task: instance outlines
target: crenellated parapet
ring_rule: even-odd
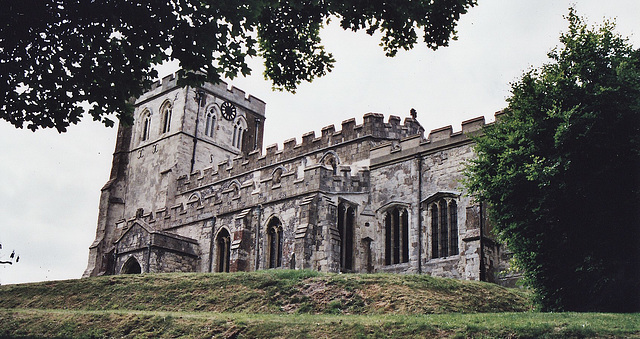
[[[387,141],[396,140],[416,135],[422,137],[424,129],[414,118],[406,117],[403,124],[398,116],[390,116],[386,123],[383,114],[369,113],[364,115],[363,124],[356,124],[356,119],[349,119],[342,122],[342,128],[336,131],[335,126],[331,125],[322,128],[319,137],[313,131],[303,134],[299,144],[294,137],[284,141],[283,148],[279,149],[277,144],[267,146],[264,155],[258,149],[245,155],[226,160],[198,172],[183,175],[178,178],[178,191],[183,192],[231,178],[237,177],[252,171],[259,170],[268,172],[278,165],[289,164],[290,167],[309,166],[320,162],[320,158],[327,150],[333,150],[338,156],[343,155],[343,161],[351,162],[361,160],[357,157],[368,159],[368,153],[371,145]],[[304,157],[311,158],[311,163],[299,164]],[[360,142],[361,146],[354,148],[348,148],[353,144]],[[364,138],[370,139],[373,143],[361,143]]]
[[[387,142],[379,145],[371,149],[371,166],[373,167],[386,162],[394,158],[404,157],[408,154],[423,153],[454,146],[463,143],[468,143],[472,142],[470,136],[481,132],[483,128],[487,125],[483,116],[464,121],[461,125],[461,130],[454,132],[451,125],[432,130],[429,134],[427,140],[416,135],[396,141]],[[496,118],[501,113],[497,111]]]
[[[221,80],[217,84],[205,83],[199,87],[210,94],[231,101],[264,117],[264,114],[266,105],[264,101],[251,95],[247,95],[246,92],[227,83]],[[142,103],[166,92],[182,87],[178,85],[178,75],[173,73],[152,84],[151,89],[137,99],[136,104]]]

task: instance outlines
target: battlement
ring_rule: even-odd
[[[260,178],[256,178],[251,175],[238,179],[223,180],[212,185],[196,187],[192,190],[179,192],[176,205],[163,207],[153,211],[145,211],[139,215],[122,221],[124,227],[132,225],[136,218],[140,219],[159,230],[163,230],[224,214],[238,212],[249,206],[271,203],[280,199],[301,198],[319,192],[352,193],[363,193],[368,191],[370,186],[369,169],[362,169],[352,175],[349,166],[344,166],[336,173],[333,168],[320,164],[315,164],[304,169],[304,177],[298,178],[297,172],[291,171],[284,172],[277,178],[272,175]],[[200,181],[206,171],[198,171],[191,176],[191,180]],[[185,187],[190,185],[188,176],[184,176],[179,179]]]
[[[369,113],[364,115],[363,123],[358,125],[354,118],[342,121],[341,130],[336,131],[335,126],[331,125],[322,128],[320,136],[316,137],[314,131],[303,134],[302,141],[299,145],[295,138],[284,140],[283,149],[279,149],[277,143],[267,146],[264,154],[257,150],[242,156],[238,156],[230,160],[223,161],[200,172],[181,176],[178,180],[178,190],[189,190],[204,185],[208,185],[218,181],[237,176],[254,170],[268,167],[283,163],[290,162],[297,158],[311,154],[334,149],[338,150],[362,138],[372,138],[376,143],[388,140],[397,140],[414,135],[422,136],[424,129],[414,118],[406,117],[403,125],[398,116],[391,116],[385,124],[383,114]],[[366,149],[361,149],[362,156],[368,158],[368,148],[371,144],[367,144]]]
[[[233,102],[263,116],[265,115],[265,111],[266,103],[260,99],[252,95],[248,95],[245,91],[230,85],[221,79],[220,82],[216,84],[206,82],[200,87],[210,94]],[[178,77],[177,73],[173,73],[152,84],[151,88],[139,98],[136,100],[136,104],[142,103],[166,92],[182,87],[178,85]]]
[[[409,151],[405,153],[423,152],[452,146],[462,142],[470,142],[469,135],[477,133],[481,133],[482,129],[492,123],[486,124],[484,116],[481,116],[461,122],[461,131],[454,132],[451,125],[435,129],[430,132],[427,139],[425,139],[415,136],[404,138],[396,142],[388,142],[372,148],[371,151],[371,167],[388,160],[393,157],[402,157],[397,153],[402,153],[402,151]],[[497,111],[495,114],[496,118],[502,113]]]

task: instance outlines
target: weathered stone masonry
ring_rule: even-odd
[[[475,156],[469,134],[480,133],[485,124],[483,117],[463,122],[461,131],[453,133],[451,126],[432,131],[425,140],[423,128],[414,117],[401,118],[391,115],[386,123],[380,114],[366,113],[360,126],[352,119],[343,122],[340,131],[332,125],[322,129],[319,137],[312,132],[303,135],[299,145],[294,138],[286,140],[281,150],[275,145],[266,147],[265,155],[261,153],[265,110],[265,103],[223,83],[195,88],[177,86],[175,78],[167,77],[136,101],[133,126],[120,126],[110,179],[102,190],[96,239],[91,246],[86,276],[127,273],[187,271],[206,272],[246,271],[276,268],[309,269],[331,272],[378,272],[421,273],[461,279],[495,281],[495,272],[505,265],[504,249],[490,237],[479,205],[466,196],[460,182],[464,163]]]

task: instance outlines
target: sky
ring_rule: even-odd
[[[261,61],[252,60],[253,75],[227,82],[267,102],[264,141],[265,146],[277,143],[281,149],[283,140],[295,137],[300,143],[302,134],[313,130],[318,136],[322,127],[334,124],[339,131],[342,120],[353,118],[360,124],[365,113],[373,112],[405,118],[413,107],[418,113],[417,119],[427,131],[450,125],[457,131],[462,121],[482,116],[489,122],[497,111],[503,109],[510,94],[510,84],[518,80],[524,71],[548,62],[547,53],[559,44],[559,35],[568,28],[564,17],[571,5],[593,25],[606,19],[616,19],[617,32],[629,38],[632,45],[640,49],[640,0],[478,0],[478,5],[460,18],[458,29],[458,40],[434,52],[421,44],[409,51],[402,51],[394,58],[385,57],[378,36],[343,31],[335,24],[326,27],[322,34],[324,46],[336,59],[335,69],[326,76],[301,85],[295,94],[271,91],[271,84],[263,79]],[[106,127],[87,118],[61,135],[51,130],[30,131],[16,129],[7,122],[0,122],[0,260],[7,260],[13,249],[21,260],[15,265],[0,265],[0,284],[80,278],[87,264],[89,248],[95,237],[100,189],[108,180],[115,143],[116,129]],[[175,72],[179,66],[174,62],[159,69],[162,76]]]

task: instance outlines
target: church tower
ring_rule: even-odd
[[[174,204],[178,177],[249,153],[262,148],[265,113],[265,103],[260,100],[222,82],[215,85],[205,83],[202,87],[178,86],[174,75],[164,78],[149,91],[135,101],[134,122],[131,126],[120,126],[118,133],[110,178],[101,193],[96,239],[90,248],[89,263],[84,275],[91,276],[113,273],[113,244],[121,232],[116,225],[122,221]]]

